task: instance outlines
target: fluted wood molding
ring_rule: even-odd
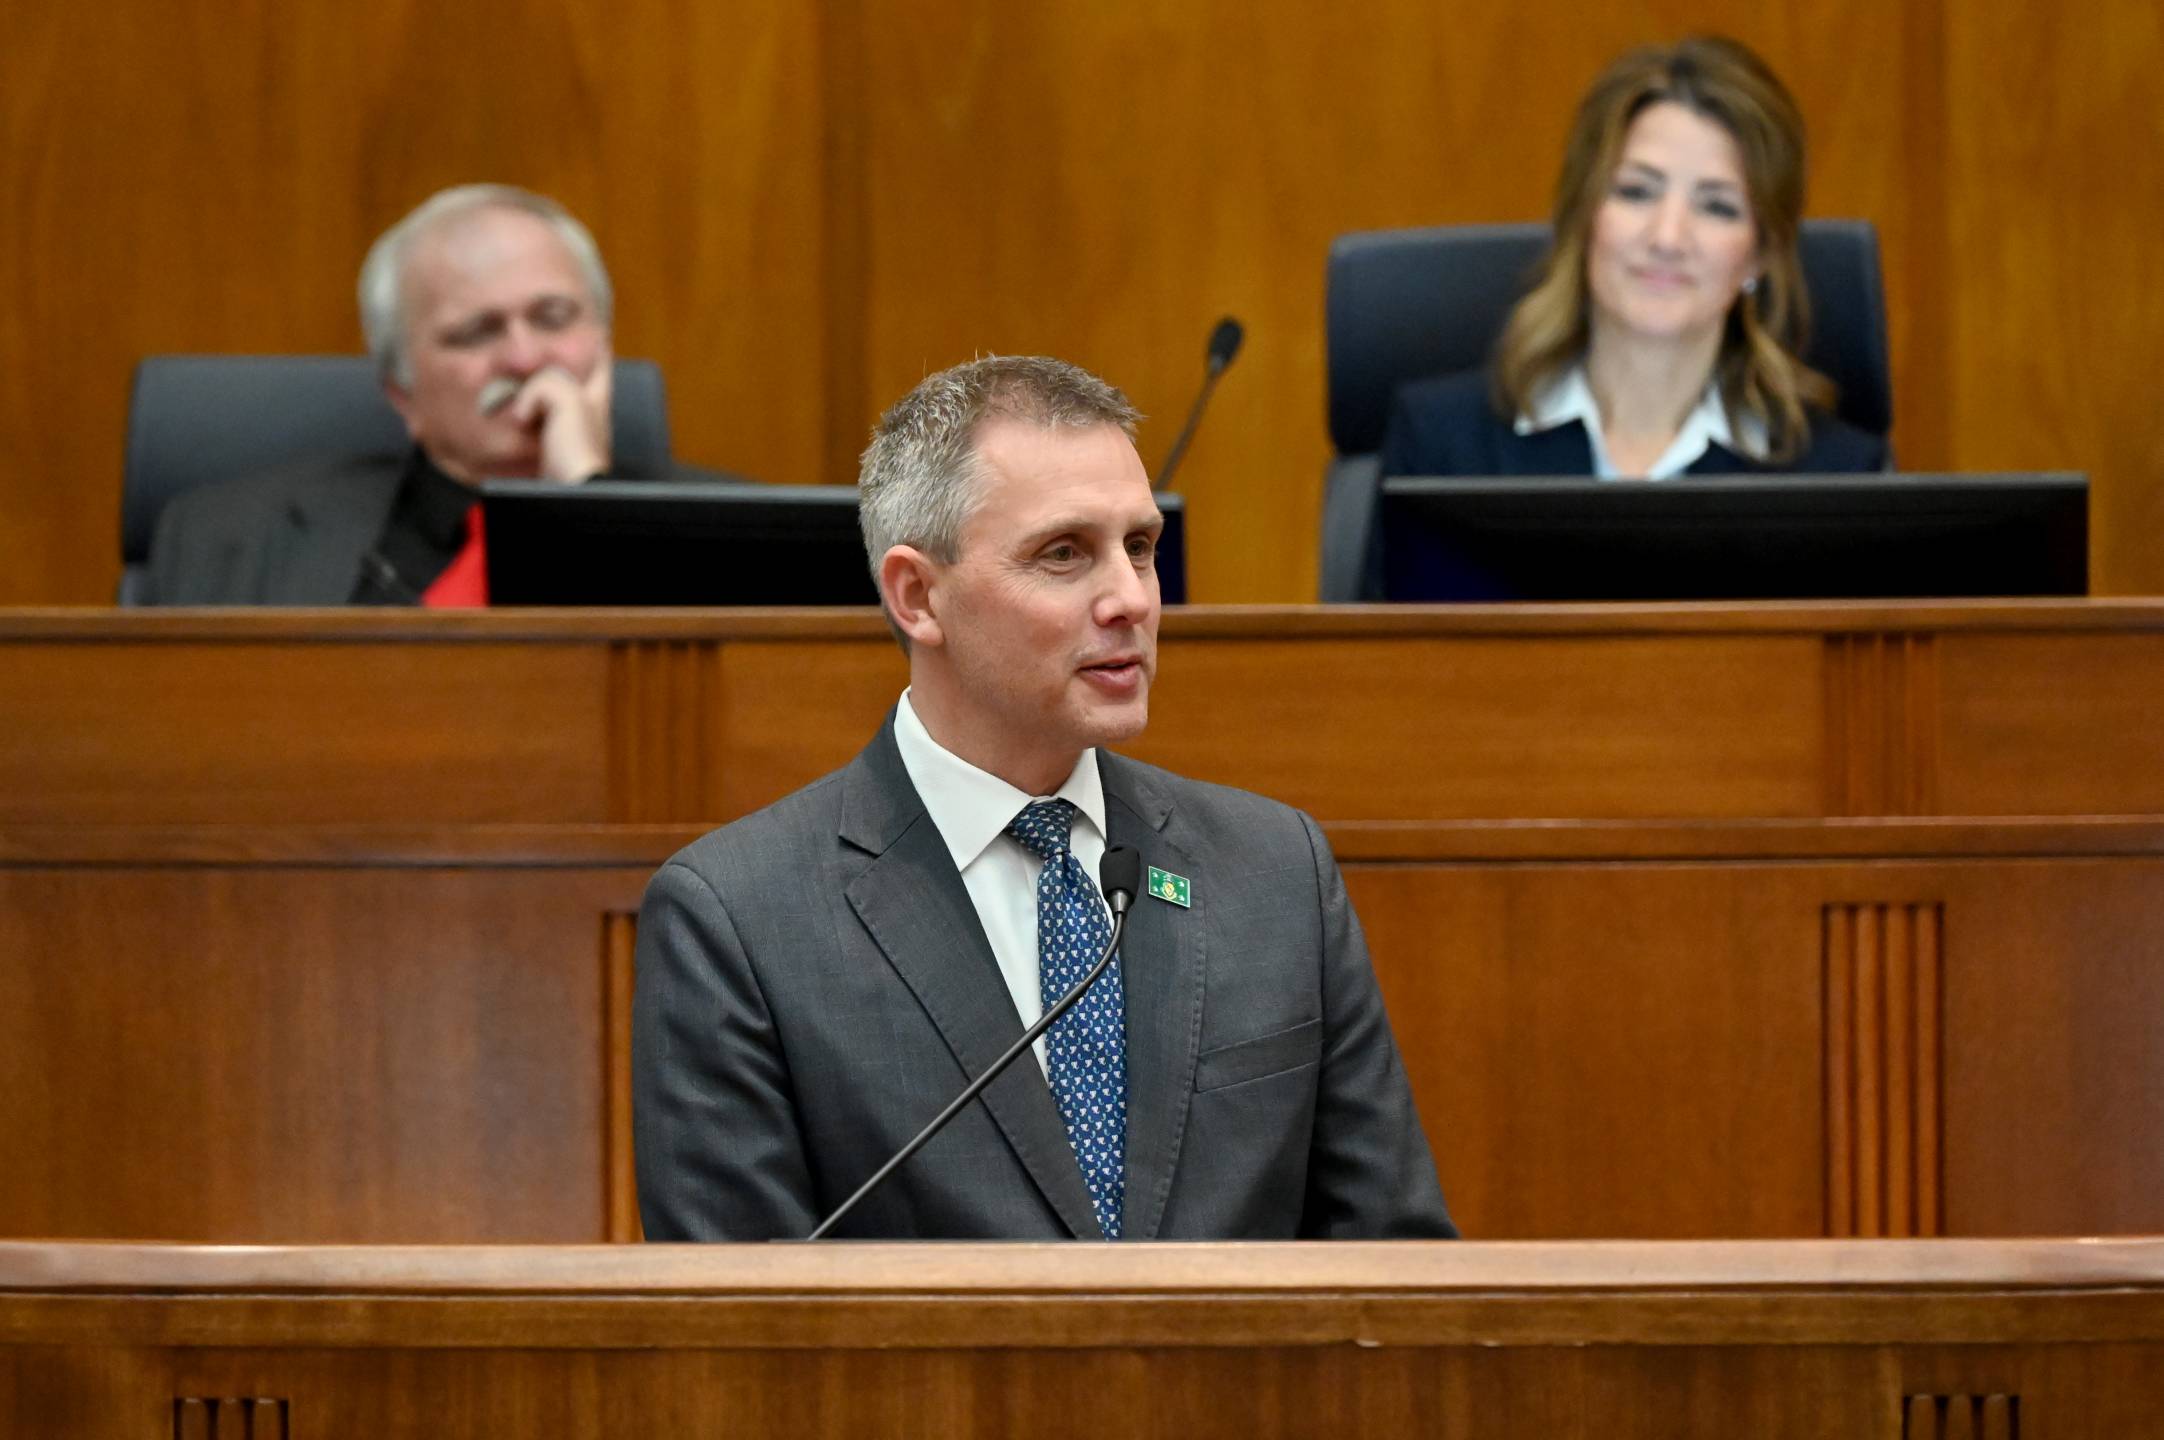
[[[686,640],[622,641],[610,646],[608,669],[608,794],[611,820],[627,824],[706,819],[716,813],[706,729],[718,690],[718,648],[713,642]]]
[[[1942,1154],[1943,1034],[1943,907],[1935,902],[1829,904],[1822,915],[1825,1028],[1827,1235],[1835,1237],[1931,1237],[1943,1233]]]
[[[636,1242],[643,1236],[637,1208],[632,1128],[632,1106],[630,1072],[631,1024],[637,915],[618,912],[602,916],[603,1073],[604,1219],[606,1238],[612,1242]]]
[[[238,1398],[177,1397],[173,1402],[173,1440],[286,1440],[290,1432],[290,1406],[287,1400],[256,1397]]]
[[[1829,635],[1826,641],[1826,814],[1833,816],[1933,814],[1938,804],[1938,743],[1939,705],[1936,639],[1923,633]]]
[[[1916,1394],[1905,1397],[1901,1429],[1902,1440],[2020,1440],[2020,1399],[2018,1395],[2002,1394],[1975,1395]]]

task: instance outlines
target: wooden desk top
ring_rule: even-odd
[[[1204,605],[1167,607],[1161,628],[1166,639],[1248,637],[1327,639],[1420,635],[1570,634],[1848,633],[1893,630],[2164,630],[2164,596],[2076,599],[1975,599],[1928,601],[1573,603],[1490,605]],[[875,610],[843,607],[710,609],[618,608],[434,611],[381,607],[316,609],[212,608],[0,607],[0,642],[102,638],[189,640],[212,638],[441,641],[463,640],[869,639],[891,649],[885,625]]]
[[[2164,1341],[2164,1238],[2098,1240],[1191,1244],[1105,1246],[1012,1244],[667,1246],[260,1247],[0,1242],[0,1344],[109,1338],[160,1343],[469,1345],[505,1341],[544,1346],[926,1346],[1466,1344],[1949,1343]]]

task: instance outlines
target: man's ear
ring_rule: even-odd
[[[412,397],[408,391],[387,376],[381,380],[381,387],[386,399],[405,425],[410,437],[418,443],[419,437],[415,430],[415,413]]]
[[[878,577],[882,601],[894,626],[908,637],[911,646],[937,647],[943,643],[943,631],[936,609],[933,592],[939,573],[938,563],[919,549],[904,544],[892,547],[882,556]]]

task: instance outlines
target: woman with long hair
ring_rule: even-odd
[[[1833,385],[1800,360],[1810,321],[1797,248],[1805,180],[1803,123],[1793,97],[1755,53],[1717,36],[1627,54],[1602,73],[1579,106],[1556,189],[1552,246],[1532,287],[1511,314],[1488,369],[1400,386],[1382,451],[1384,474],[1572,474],[1631,479],[1756,470],[1865,471],[1887,468],[1886,443],[1832,417]]]

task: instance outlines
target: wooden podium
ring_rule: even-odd
[[[2164,1433],[2164,1242],[1884,1242],[1140,1246],[787,1246],[259,1250],[0,1243],[0,1425],[9,1436],[104,1440],[499,1440],[503,1437],[988,1437],[1091,1435],[1242,1440],[1336,1435],[1494,1440],[2121,1440]]]
[[[1261,790],[1316,814],[1343,860],[1453,1210],[1469,1234],[1493,1238],[2017,1235],[2164,1232],[2164,603],[2092,601],[1885,605],[1183,610],[1166,616],[1152,727],[1132,753],[1193,776]],[[636,909],[646,876],[680,844],[845,762],[875,729],[905,680],[901,658],[871,613],[118,613],[0,613],[0,1235],[256,1242],[586,1242],[635,1236],[625,1070]]]

